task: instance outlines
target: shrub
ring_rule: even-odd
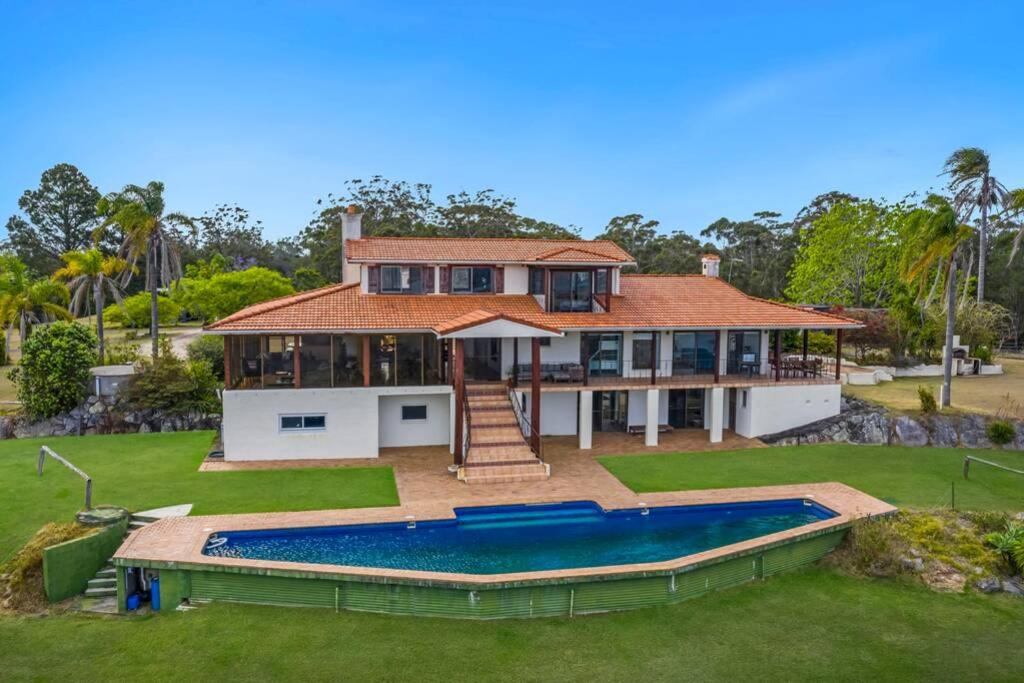
[[[11,373],[11,379],[17,383],[18,398],[27,414],[33,418],[48,418],[75,407],[87,396],[90,368],[96,365],[98,340],[94,332],[89,328],[77,323],[64,321],[38,327],[22,346],[22,356],[18,366]]]
[[[155,411],[167,416],[185,416],[217,412],[221,409],[216,393],[218,382],[206,360],[184,360],[177,357],[172,351],[169,340],[163,338],[160,342],[159,354],[155,360],[145,358],[140,361],[140,368],[120,390],[125,408],[131,411]]]
[[[1003,420],[994,420],[987,426],[987,436],[992,443],[998,446],[1003,446],[1013,441],[1016,435],[1015,427],[1007,421]]]
[[[296,289],[300,291],[305,291],[319,288],[327,285],[328,281],[320,272],[314,269],[305,267],[300,267],[295,272],[292,278],[292,281]]]
[[[836,348],[836,340],[834,336],[822,331],[810,331],[808,334],[808,341],[809,353],[817,355],[834,355]]]
[[[990,533],[985,538],[985,542],[999,553],[1008,564],[1017,571],[1024,571],[1024,524],[1011,519],[1006,525],[1003,531]]]
[[[262,267],[253,267],[245,270],[217,273],[208,278],[185,278],[175,285],[172,296],[193,318],[203,320],[217,320],[253,304],[294,293],[292,282],[282,274]]]
[[[112,344],[106,347],[106,356],[105,363],[108,365],[128,365],[136,363],[140,357],[140,350],[139,345],[126,342]]]
[[[147,292],[141,292],[124,299],[122,307],[114,304],[105,308],[103,313],[105,323],[115,323],[127,328],[149,328],[151,319],[151,295]],[[165,296],[159,295],[158,300],[158,320],[160,325],[171,325],[178,321],[181,314],[181,306]]]
[[[938,405],[932,388],[927,386],[919,385],[917,390],[920,403],[921,411],[926,414],[931,414],[936,412],[938,408]]]
[[[223,381],[224,355],[224,341],[220,336],[210,335],[202,335],[189,343],[187,347],[187,356],[190,361],[206,361],[210,366],[213,373],[219,380]]]
[[[981,361],[983,365],[991,365],[993,357],[990,348],[987,346],[982,345],[972,349],[973,355]]]

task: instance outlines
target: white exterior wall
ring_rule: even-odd
[[[392,404],[381,406],[380,396],[394,397],[400,406],[402,398],[411,398],[410,403],[420,403],[428,399],[428,424],[416,424],[417,433],[431,439],[431,443],[447,443],[449,410],[439,408],[452,390],[448,386],[386,387],[319,389],[238,390],[225,391],[223,395],[223,438],[226,461],[367,458],[377,457],[383,431],[379,416]],[[325,415],[325,429],[317,431],[280,431],[280,415]],[[437,437],[443,431],[446,438]]]
[[[528,293],[528,266],[504,266],[504,294],[517,294],[522,295]]]
[[[747,388],[738,390],[736,430],[740,435],[750,438],[786,430],[839,414],[841,389],[839,384],[824,385],[803,385]],[[743,406],[743,391],[747,391],[747,406]]]
[[[542,436],[556,436],[577,435],[578,411],[578,392],[542,392],[540,430]],[[525,393],[525,410],[528,418],[531,414],[531,405],[532,393]]]
[[[629,426],[645,426],[647,417],[647,389],[643,390],[629,390],[627,404],[627,421]],[[668,390],[662,389],[659,392],[658,415],[658,425],[667,424],[669,408],[668,399]]]
[[[450,414],[449,410],[450,398],[449,394],[435,394],[431,395],[414,395],[380,396],[378,418],[379,448],[438,445],[448,445],[450,436]],[[401,417],[402,405],[427,405],[427,419],[418,421],[403,421]]]

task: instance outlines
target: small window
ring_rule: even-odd
[[[381,279],[380,292],[385,293],[422,293],[422,268],[389,265],[381,267]]]
[[[402,421],[423,421],[427,419],[427,405],[403,405],[401,417]]]
[[[544,288],[544,271],[539,268],[530,267],[529,272],[529,293],[535,295],[542,295],[545,293]]]
[[[493,269],[489,267],[454,267],[452,271],[452,291],[456,293],[491,293],[493,289]]]
[[[541,337],[539,340],[539,345],[543,347],[544,346],[550,347],[551,345],[551,338],[549,337]]]
[[[315,431],[324,430],[326,425],[325,415],[282,415],[280,418],[280,429],[283,431]]]
[[[595,271],[595,278],[594,291],[599,294],[603,294],[607,291],[608,283],[608,271],[603,269]]]

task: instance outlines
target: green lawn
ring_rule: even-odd
[[[675,606],[588,617],[481,622],[373,615],[326,610],[210,604],[191,612],[126,619],[104,619],[75,616],[43,618],[0,618],[0,656],[4,680],[263,680],[574,681],[783,680],[890,681],[900,680],[965,681],[1024,680],[1024,658],[1018,655],[1024,637],[1024,599],[997,596],[939,594],[895,582],[852,579],[821,569],[812,569],[707,596]]]
[[[1024,511],[1024,477],[976,464],[972,466],[970,481],[962,479],[962,462],[969,449],[910,448],[829,444],[812,446],[780,447],[734,451],[601,457],[600,461],[609,471],[636,492],[738,487],[832,481],[840,481],[898,506],[926,507],[949,506],[951,498],[951,484],[955,483],[957,508]],[[980,451],[979,456],[1024,470],[1024,453],[1005,451]]]
[[[135,510],[182,503],[194,503],[193,514],[299,510],[394,505],[399,503],[391,467],[366,467],[199,473],[198,467],[209,448],[213,432],[184,432],[180,433],[50,438],[0,441],[0,535],[0,562],[10,557],[45,521],[68,521],[84,502],[84,482],[57,462],[47,459],[42,477],[35,476],[39,446],[45,443],[93,477],[93,504],[116,504]]]

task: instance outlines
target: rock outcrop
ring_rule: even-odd
[[[988,438],[988,426],[995,418],[978,414],[955,414],[911,415],[894,413],[881,406],[855,398],[843,396],[840,415],[778,433],[759,437],[766,443],[773,445],[789,445],[837,442],[861,444],[948,447],[990,448],[994,446]],[[1013,421],[1016,438],[1003,448],[1024,450],[1024,421]]]

